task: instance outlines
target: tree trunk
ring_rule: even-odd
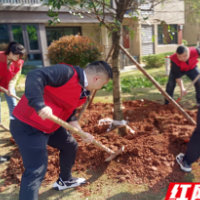
[[[113,45],[115,45],[115,48],[112,56],[112,60],[113,78],[113,94],[114,112],[114,117],[113,115],[114,120],[122,120],[123,118],[122,108],[121,93],[120,75],[120,71],[119,60],[119,50],[120,34],[120,30],[116,31],[118,32],[114,32],[113,31],[112,36]]]

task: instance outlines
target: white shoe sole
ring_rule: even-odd
[[[182,163],[178,161],[180,160],[177,158],[180,156],[185,156],[183,155],[185,154],[181,153],[176,156],[176,160],[180,167],[182,171],[187,172],[188,173],[192,171],[191,167],[190,169],[183,167]]]
[[[60,191],[62,190],[66,190],[67,189],[76,187],[81,185],[82,184],[83,184],[87,181],[83,178],[80,178],[78,182],[69,186],[64,185],[66,186],[60,186],[56,181],[53,185],[53,189]]]

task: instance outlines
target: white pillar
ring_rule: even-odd
[[[43,64],[45,66],[50,66],[50,64],[49,60],[46,56],[47,52],[47,43],[46,32],[44,24],[39,24],[39,34],[41,45],[42,54]]]

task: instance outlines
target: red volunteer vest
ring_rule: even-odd
[[[20,59],[19,61],[15,62],[13,61],[9,68],[9,71],[7,68],[7,56],[3,53],[5,52],[0,51],[0,86],[4,87],[4,88],[8,89],[8,86],[10,81],[20,70],[23,65],[24,61]]]
[[[189,48],[190,54],[190,56],[188,62],[190,64],[188,64],[185,62],[180,61],[178,58],[176,53],[170,56],[170,59],[178,66],[179,66],[181,71],[188,71],[195,68],[197,63],[198,63],[198,59],[199,55],[195,47],[191,47]]]
[[[44,90],[44,94],[43,96],[45,104],[46,105],[52,108],[53,112],[53,114],[65,121],[69,118],[75,109],[85,103],[86,99],[86,97],[82,99],[80,99],[80,97],[82,89],[81,85],[79,83],[79,78],[77,73],[73,66],[69,65],[69,66],[73,68],[74,72],[74,74],[72,78],[64,85],[60,87],[57,87],[45,86]],[[59,128],[61,126],[47,119],[43,120],[39,117],[34,108],[29,106],[27,98],[26,98],[24,94],[21,99],[15,108],[13,112],[13,115],[23,122],[28,124],[46,133],[51,133]]]

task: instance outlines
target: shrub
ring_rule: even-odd
[[[182,44],[185,46],[189,45],[188,44],[187,40],[183,39],[182,40]]]
[[[142,57],[142,61],[146,64],[146,67],[151,68],[157,68],[162,67],[165,63],[165,57],[169,55],[171,55],[175,52],[167,52],[169,53],[156,54],[145,56]]]
[[[1,44],[0,45],[0,51],[5,51],[6,48],[8,44],[4,43],[3,43]]]
[[[90,38],[84,36],[76,35],[77,36],[72,35],[70,36],[65,36],[59,39],[60,40],[53,41],[49,47],[48,48],[48,52],[47,56],[50,60],[52,64],[65,63],[74,65],[78,65],[81,67],[85,67],[88,63],[101,59],[101,56],[103,51],[103,47],[97,43],[95,42]]]

